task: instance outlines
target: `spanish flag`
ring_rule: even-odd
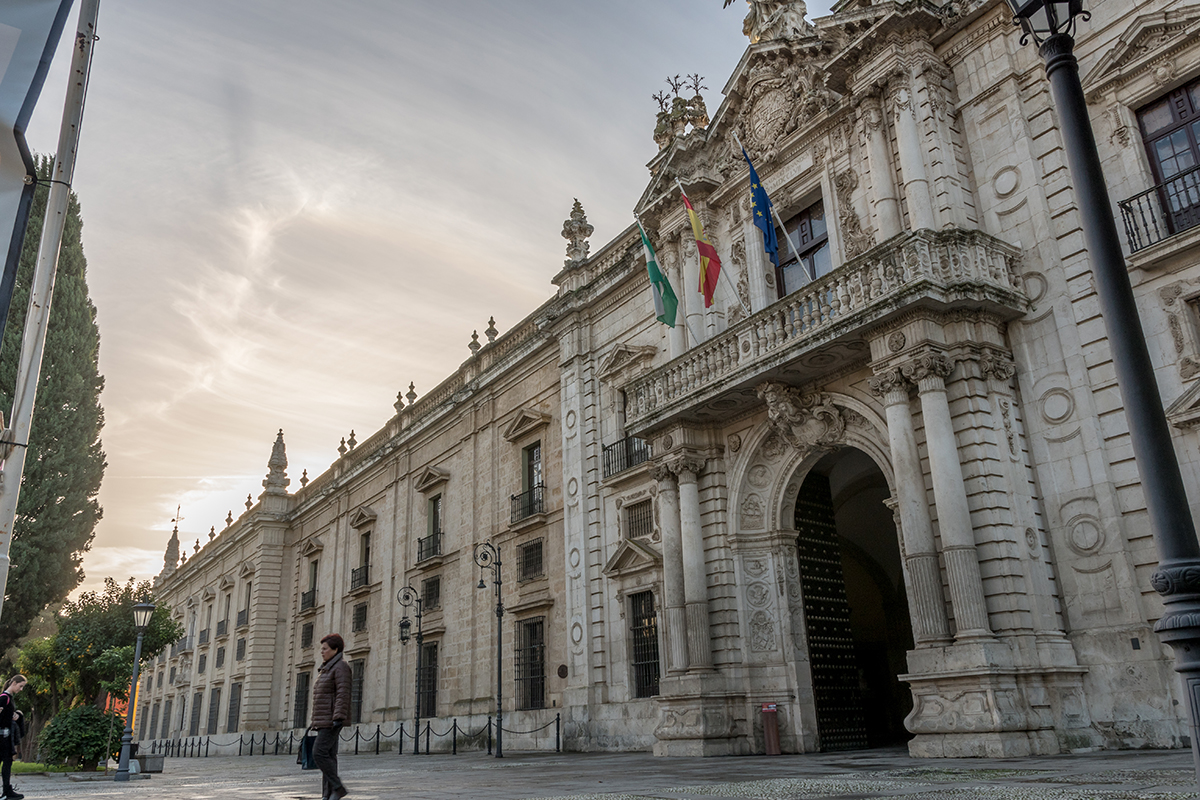
[[[715,248],[706,237],[700,220],[685,194],[680,190],[691,223],[700,259],[700,280],[699,291],[703,294],[706,308],[712,306],[721,267],[721,263]]]

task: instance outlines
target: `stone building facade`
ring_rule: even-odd
[[[149,671],[141,703],[144,738],[302,727],[319,636],[340,629],[356,671],[356,722],[392,725],[415,714],[415,645],[397,642],[398,589],[411,585],[423,599],[422,716],[480,721],[494,707],[496,614],[471,553],[488,540],[502,555],[505,719],[520,728],[561,712],[568,749],[651,749],[662,756],[761,752],[761,703],[775,703],[784,752],[855,748],[904,741],[917,756],[1016,755],[1105,747],[1182,746],[1188,729],[1170,656],[1152,630],[1163,609],[1148,580],[1157,562],[1044,70],[1034,46],[1023,47],[1004,2],[840,2],[829,17],[808,21],[802,3],[753,0],[744,27],[751,42],[711,116],[698,89],[662,99],[648,186],[635,206],[681,299],[679,326],[656,323],[636,227],[589,253],[590,227],[578,202],[562,233],[569,243],[556,295],[504,336],[491,329],[456,372],[425,397],[398,397],[394,419],[293,493],[280,432],[260,499],[181,564],[174,539],[157,592],[181,617],[188,637]],[[1189,490],[1200,491],[1200,319],[1200,3],[1098,1],[1077,36],[1083,79],[1157,373]],[[716,303],[707,309],[696,292],[700,266],[677,186],[686,189],[725,265]],[[778,212],[782,268],[764,254],[740,144],[745,146]]]

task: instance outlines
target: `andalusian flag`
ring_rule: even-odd
[[[656,254],[639,219],[638,225],[645,254],[647,268],[657,320],[673,328],[675,325],[678,300],[668,280],[662,273],[657,263]]]
[[[706,309],[712,306],[721,267],[720,259],[714,247],[704,234],[702,223],[681,188],[681,195],[685,204],[694,235],[700,260],[700,283],[699,290],[704,296]]]

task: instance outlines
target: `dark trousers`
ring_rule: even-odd
[[[13,757],[11,752],[2,759],[2,767],[0,767],[0,775],[2,775],[3,787],[6,792],[12,787],[10,781]]]
[[[323,777],[322,797],[328,797],[343,790],[344,786],[337,773],[337,753],[339,738],[339,728],[322,728],[317,731],[317,735],[313,751],[313,758]]]

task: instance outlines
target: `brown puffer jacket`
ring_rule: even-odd
[[[348,723],[350,718],[351,670],[348,664],[343,660],[342,653],[338,653],[322,665],[313,689],[313,702],[312,727],[317,729],[334,727],[335,720],[340,720],[343,724]]]

